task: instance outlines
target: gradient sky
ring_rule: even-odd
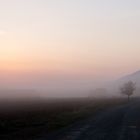
[[[115,77],[119,77],[124,74],[132,72],[140,69],[140,1],[138,0],[0,0],[0,70],[2,75],[17,77],[25,74],[33,76],[37,74],[46,75],[49,77],[65,77],[66,75],[70,77],[91,77],[95,79],[104,78],[110,79]]]

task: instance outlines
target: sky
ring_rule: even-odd
[[[62,78],[64,81],[67,79],[75,81],[85,80],[89,81],[103,79],[113,79],[140,69],[140,38],[139,40],[140,32],[140,0],[11,0],[0,0],[0,75],[3,83],[8,81],[10,85],[20,79],[21,83],[25,83],[28,81],[46,81],[44,80],[59,82]]]

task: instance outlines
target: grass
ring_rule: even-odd
[[[14,135],[25,136],[30,136],[37,135],[45,131],[45,133],[49,133],[70,125],[75,122],[88,117],[92,115],[96,114],[97,111],[113,106],[124,103],[124,99],[99,99],[79,98],[76,98],[72,99],[56,99],[38,100],[30,101],[26,100],[19,103],[9,103],[6,108],[1,108],[0,115],[0,136],[10,136]]]

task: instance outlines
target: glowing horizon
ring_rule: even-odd
[[[92,76],[97,79],[106,77],[109,78],[118,77],[126,73],[132,72],[140,69],[140,59],[139,52],[140,40],[139,42],[140,29],[139,25],[140,21],[140,3],[138,0],[134,1],[121,0],[115,1],[90,1],[92,0],[84,1],[76,0],[68,1],[46,0],[48,1],[30,0],[32,1],[24,0],[12,0],[14,1],[6,0],[0,3],[0,17],[2,22],[0,24],[0,71],[4,74],[20,73],[21,74],[33,72],[36,73],[46,73],[48,75],[75,75],[86,76],[84,75]]]

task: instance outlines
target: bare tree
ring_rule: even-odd
[[[133,94],[136,89],[136,85],[135,87],[136,84],[134,82],[130,81],[126,83],[119,89],[121,90],[121,94],[129,96],[128,97],[128,102],[130,100],[130,96],[133,95]]]

